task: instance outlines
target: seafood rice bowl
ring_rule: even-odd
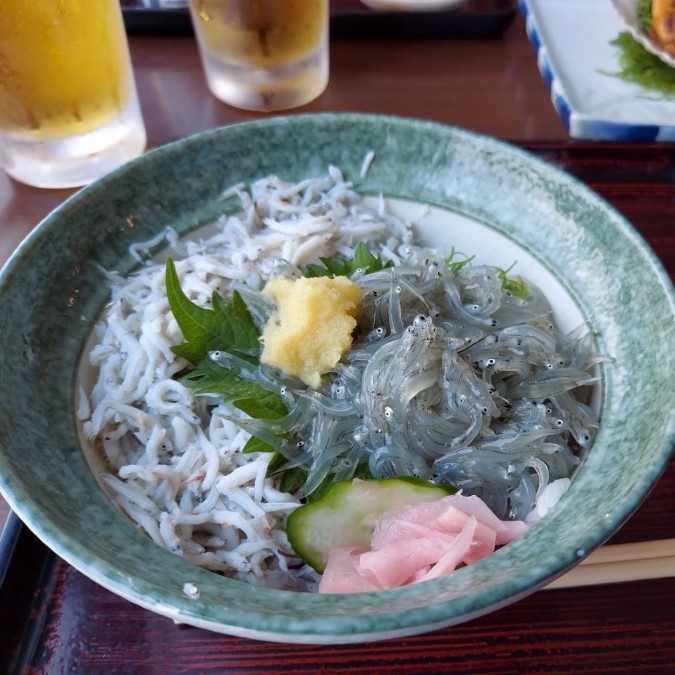
[[[14,400],[0,399],[4,454],[0,461],[1,488],[13,509],[56,552],[93,579],[127,599],[182,622],[236,635],[293,642],[350,642],[417,633],[475,617],[533,592],[570,568],[610,536],[642,501],[668,460],[673,427],[672,388],[661,367],[669,335],[649,327],[673,315],[672,288],[652,253],[623,219],[588,189],[542,162],[496,141],[432,123],[367,115],[322,115],[275,118],[209,132],[156,150],[73,197],[37,228],[3,270],[0,303],[50,312],[52,329],[2,312],[9,354],[22,350],[25,361],[21,374],[6,365]],[[651,310],[640,327],[632,320],[636,306]],[[645,332],[664,348],[643,349]]]

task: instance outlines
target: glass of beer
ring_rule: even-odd
[[[0,163],[13,178],[30,185],[50,188],[82,186],[142,153],[145,148],[146,136],[136,90],[119,0],[4,0],[0,12]]]
[[[272,111],[293,108],[309,102],[319,96],[327,86],[329,75],[329,0],[190,0],[190,10],[208,85],[214,96],[226,103],[239,108],[260,111]]]

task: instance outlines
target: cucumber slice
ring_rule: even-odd
[[[451,486],[434,484],[421,479],[410,477],[398,477],[380,480],[361,480],[339,481],[330,486],[323,497],[315,502],[301,506],[289,516],[287,524],[287,535],[295,553],[318,572],[323,573],[331,550],[338,547],[351,546],[369,548],[376,520],[381,514],[401,506],[410,506],[439,499],[457,491]]]

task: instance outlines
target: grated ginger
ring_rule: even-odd
[[[316,388],[320,386],[321,376],[335,367],[343,355],[351,348],[353,331],[356,325],[356,317],[361,303],[361,291],[358,285],[345,277],[326,277],[290,279],[281,277],[269,280],[262,293],[275,302],[277,308],[266,324],[262,337],[264,347],[261,362],[279,368],[289,375],[297,377],[309,386]]]

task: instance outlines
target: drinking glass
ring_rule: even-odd
[[[272,111],[293,108],[309,102],[319,96],[327,86],[329,75],[329,0],[190,0],[190,10],[208,86],[216,98],[238,108],[261,111]]]
[[[0,163],[13,178],[30,185],[49,188],[82,186],[142,153],[146,143],[146,134],[139,106],[119,0],[4,0],[0,12]]]

